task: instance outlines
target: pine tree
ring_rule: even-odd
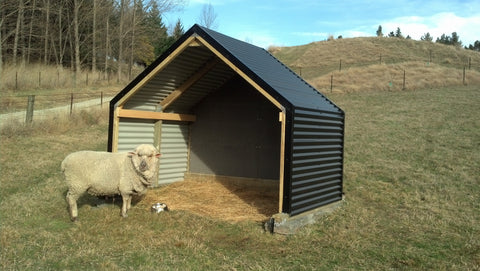
[[[421,38],[422,41],[426,41],[431,42],[433,41],[433,37],[431,36],[429,32],[428,32],[424,34]]]
[[[377,31],[376,32],[376,36],[379,37],[383,37],[382,27],[383,26],[379,25]]]
[[[395,37],[400,38],[404,38],[399,27],[397,27],[397,29],[395,33]]]

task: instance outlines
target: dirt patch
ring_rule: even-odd
[[[170,210],[185,210],[202,216],[206,216],[232,222],[247,221],[265,221],[278,211],[278,185],[266,186],[250,186],[239,182],[219,181],[207,181],[186,179],[187,180],[174,183],[158,188],[149,190],[141,204],[145,204],[148,209],[155,203],[159,202],[167,204]]]

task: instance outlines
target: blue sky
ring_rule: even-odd
[[[336,38],[341,34],[344,38],[374,36],[378,26],[382,26],[384,35],[400,27],[402,33],[418,40],[424,34],[428,32],[436,39],[444,33],[450,36],[452,32],[457,32],[463,45],[473,44],[474,40],[480,40],[480,0],[456,0],[436,1],[430,0],[416,1],[401,0],[341,1],[309,0],[186,0],[186,4],[182,10],[168,13],[165,17],[167,25],[173,25],[179,17],[186,30],[199,21],[203,6],[211,4],[217,16],[215,21],[217,26],[214,30],[238,39],[266,48],[271,45],[282,46],[291,46],[307,44],[315,41],[326,40],[330,35]]]

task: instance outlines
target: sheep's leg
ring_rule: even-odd
[[[130,195],[128,199],[127,206],[127,210],[130,210],[131,206],[132,196]]]
[[[67,202],[69,206],[70,216],[70,217],[73,222],[76,221],[76,220],[78,216],[77,201],[79,197],[79,195],[71,193],[72,192],[68,191],[66,197]]]
[[[131,195],[129,194],[122,194],[122,211],[121,213],[122,217],[128,217],[127,212],[130,207],[131,199]]]

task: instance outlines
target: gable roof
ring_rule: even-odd
[[[341,112],[343,111],[319,92],[286,66],[264,49],[205,28],[196,25],[205,36],[203,36],[206,40],[219,47],[224,49],[223,53],[235,58],[238,66],[243,66],[244,70],[251,78],[259,83],[263,81],[262,85],[267,86],[271,91],[275,91],[294,106],[326,111]]]
[[[168,96],[200,68],[209,64],[211,57],[206,51],[216,50],[227,60],[267,92],[272,97],[288,109],[298,107],[344,114],[342,110],[291,70],[264,49],[200,26],[196,24],[192,27],[173,45],[161,56],[148,67],[118,94],[111,100],[110,104],[112,109],[121,101],[125,102],[125,95],[132,95],[129,99],[148,96],[157,98],[151,101],[152,106]],[[232,69],[228,68],[224,62],[208,71],[202,80],[209,83],[215,76],[221,79],[217,86],[225,81],[235,73]],[[174,57],[175,60],[169,59],[173,53],[192,37],[201,37],[210,47],[189,52],[187,48]],[[152,76],[140,86],[143,94],[133,95],[128,92],[139,90],[138,84],[148,76]],[[185,101],[189,106],[194,102],[192,97],[187,96],[184,100],[191,100]],[[167,61],[172,64],[166,64],[166,68],[161,71],[157,68]],[[173,82],[177,82],[170,88],[164,86]],[[188,63],[188,58],[195,58],[195,62]],[[197,98],[200,90],[196,93],[189,90],[184,93],[193,92]],[[185,72],[185,76],[173,73]],[[158,90],[160,86],[164,87],[160,94]],[[203,97],[209,93],[202,93]]]

